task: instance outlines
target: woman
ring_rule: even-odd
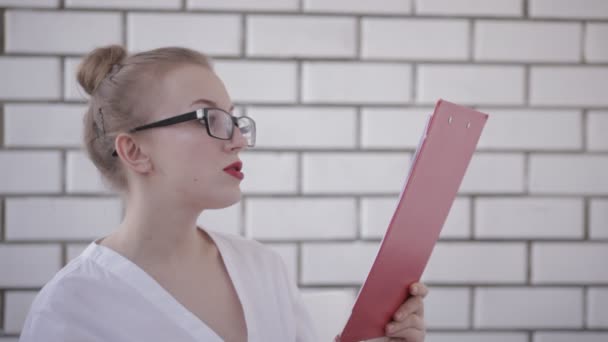
[[[207,57],[195,51],[179,48],[163,48],[128,56],[121,46],[110,46],[92,51],[79,66],[78,81],[91,98],[84,122],[84,141],[88,155],[112,188],[121,194],[125,202],[126,212],[121,224],[109,235],[92,242],[81,255],[64,267],[41,291],[32,305],[22,333],[21,341],[317,341],[311,318],[304,308],[296,286],[290,279],[280,257],[259,243],[235,236],[210,231],[197,226],[196,219],[203,210],[227,207],[239,201],[241,196],[239,185],[243,175],[238,155],[241,150],[255,145],[255,124],[251,118],[231,116],[233,106],[224,85],[214,72]],[[424,331],[422,298],[428,290],[418,283],[418,296],[409,299],[396,314],[403,313],[393,324],[397,330],[388,334],[416,342],[424,341]]]

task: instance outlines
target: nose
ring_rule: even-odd
[[[246,139],[237,126],[235,126],[232,138],[226,148],[232,151],[235,150],[239,151],[245,149],[248,145],[247,139]]]

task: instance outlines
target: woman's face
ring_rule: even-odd
[[[198,119],[169,126],[151,129],[135,133],[141,135],[142,143],[146,145],[153,167],[151,174],[154,182],[163,191],[159,195],[167,195],[179,201],[178,205],[189,206],[197,210],[220,208],[229,206],[239,201],[241,196],[240,187],[241,180],[223,170],[227,166],[239,160],[238,153],[248,145],[236,126],[231,140],[222,140],[209,136],[205,127]],[[152,122],[207,107],[219,108],[231,113],[234,108],[223,83],[214,73],[205,67],[194,65],[183,65],[169,72],[163,78],[154,97],[150,102],[158,104],[147,122]]]

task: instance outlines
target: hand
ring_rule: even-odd
[[[411,296],[400,306],[393,316],[393,320],[386,327],[386,333],[387,341],[394,342],[423,342],[426,334],[426,329],[424,319],[424,305],[423,300],[429,292],[428,288],[423,283],[415,283],[410,286],[410,292]],[[340,342],[340,335],[335,337],[334,342]]]
[[[421,283],[415,283],[410,286],[410,293],[412,296],[405,301],[393,316],[393,321],[386,325],[386,336],[391,338],[387,341],[423,342],[426,334],[426,330],[424,318],[424,305],[423,300],[429,292],[427,287]]]

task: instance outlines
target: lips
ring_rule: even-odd
[[[223,169],[226,172],[236,178],[240,180],[244,179],[244,174],[241,172],[242,168],[242,163],[240,160],[229,165]]]
[[[229,165],[223,169],[225,171],[229,169],[234,169],[238,171],[241,171],[242,167],[242,163],[240,160]]]

